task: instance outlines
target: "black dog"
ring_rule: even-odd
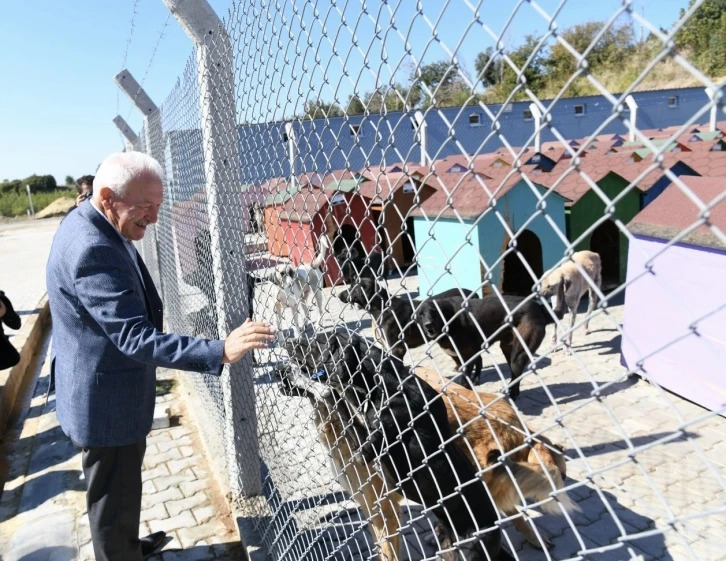
[[[524,297],[510,296],[493,296],[468,302],[467,310],[462,312],[463,298],[457,297],[441,300],[428,300],[423,303],[417,315],[417,321],[427,338],[436,339],[441,348],[455,360],[458,367],[462,360],[467,361],[481,353],[485,344],[489,345],[498,341],[510,368],[512,381],[517,380],[509,389],[510,397],[515,401],[520,395],[520,383],[518,379],[530,362],[527,350],[532,354],[538,349],[545,335],[546,326],[554,321],[546,309],[536,301],[530,300],[522,304]],[[564,314],[564,277],[557,287],[557,302],[554,311],[557,318],[561,319]],[[499,331],[507,322],[508,310],[514,310],[510,327]],[[517,330],[525,344],[525,348],[513,329]],[[446,328],[448,335],[440,338]],[[502,299],[506,305],[506,310],[502,303]]]
[[[337,236],[333,244],[333,252],[337,262],[339,263],[344,280],[351,286],[355,285],[362,279],[373,279],[380,278],[383,274],[383,254],[378,252],[367,253],[359,239],[348,241],[343,236]]]
[[[353,413],[351,421],[361,426],[360,434],[369,434],[360,451],[368,464],[380,461],[383,475],[390,489],[395,489],[405,497],[431,509],[440,522],[436,535],[443,536],[444,547],[450,547],[453,539],[465,542],[458,545],[459,553],[468,561],[491,559],[506,561],[513,559],[501,546],[501,531],[496,525],[498,518],[495,508],[473,465],[453,440],[445,405],[438,392],[417,376],[397,358],[383,355],[382,351],[355,333],[317,333],[313,339],[301,338],[287,345],[292,364],[310,376],[327,379],[330,388],[340,395]],[[451,552],[446,558],[459,559],[455,552]]]
[[[413,318],[422,305],[422,300],[412,300],[406,297],[393,297],[382,287],[370,279],[363,279],[349,291],[344,291],[337,296],[344,303],[352,303],[365,310],[369,310],[374,319],[374,336],[395,356],[403,360],[407,348],[415,348],[421,346],[426,342],[420,328]],[[450,289],[432,297],[438,301],[463,295],[472,299],[478,299],[478,295],[467,289]],[[482,359],[479,355],[474,361],[467,364],[466,373],[469,378],[475,376],[479,378],[482,366]],[[382,333],[383,342],[377,332],[378,328]]]

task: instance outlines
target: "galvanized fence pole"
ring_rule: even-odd
[[[237,239],[231,234],[238,228],[244,232],[242,215],[239,141],[237,129],[231,40],[218,16],[205,0],[164,0],[165,4],[195,45],[197,56],[205,182],[210,230],[212,260],[214,271],[214,288],[217,296],[218,329],[221,337],[226,335],[245,320],[249,306],[245,276],[238,273],[245,270],[245,238]],[[235,495],[256,495],[261,491],[260,470],[251,358],[248,354],[239,363],[225,368],[222,377],[226,416],[224,435],[230,488]]]

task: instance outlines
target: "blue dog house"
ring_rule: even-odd
[[[438,191],[413,212],[420,294],[422,298],[452,288],[468,288],[483,296],[492,294],[492,284],[507,294],[529,294],[535,282],[527,271],[520,258],[524,258],[538,278],[562,259],[566,246],[565,206],[566,198],[554,192],[548,193],[542,205],[539,199],[547,194],[547,188],[527,180],[518,174],[503,182],[506,171],[496,180],[484,174],[471,173],[446,173],[427,179]],[[507,227],[516,239],[517,251],[503,256],[511,240]],[[541,212],[533,219],[539,207],[544,206]]]

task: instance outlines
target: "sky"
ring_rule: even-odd
[[[161,0],[0,0],[0,34],[6,47],[0,50],[0,74],[4,81],[0,93],[0,180],[22,178],[32,174],[53,174],[58,181],[92,173],[109,153],[123,149],[123,142],[112,120],[118,113],[139,133],[143,119],[112,79],[124,67],[130,71],[156,103],[169,109],[165,127],[194,127],[198,113],[192,96],[169,95],[179,80],[185,89],[191,76],[188,63],[194,52],[191,42]],[[584,21],[610,19],[623,4],[619,0],[421,0],[209,0],[210,4],[233,32],[238,121],[278,120],[300,111],[305,99],[346,100],[353,91],[361,93],[392,81],[404,81],[414,64],[454,57],[473,73],[475,56],[501,36],[506,46],[516,47],[526,34],[544,34],[550,25],[540,10],[553,15],[559,29]],[[669,28],[688,0],[634,0],[634,6],[655,26]]]

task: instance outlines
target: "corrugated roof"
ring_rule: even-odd
[[[677,184],[672,184],[657,198],[637,215],[633,219],[627,226],[634,233],[666,240],[672,239],[701,219],[701,211],[696,205]],[[726,244],[714,232],[711,225],[719,229],[722,234],[726,234],[726,200],[721,200],[709,210],[708,223],[700,226],[680,240],[684,243],[713,248],[726,249]],[[704,177],[684,176],[679,178],[701,202],[707,205],[723,195],[726,190],[726,180],[722,177]]]

